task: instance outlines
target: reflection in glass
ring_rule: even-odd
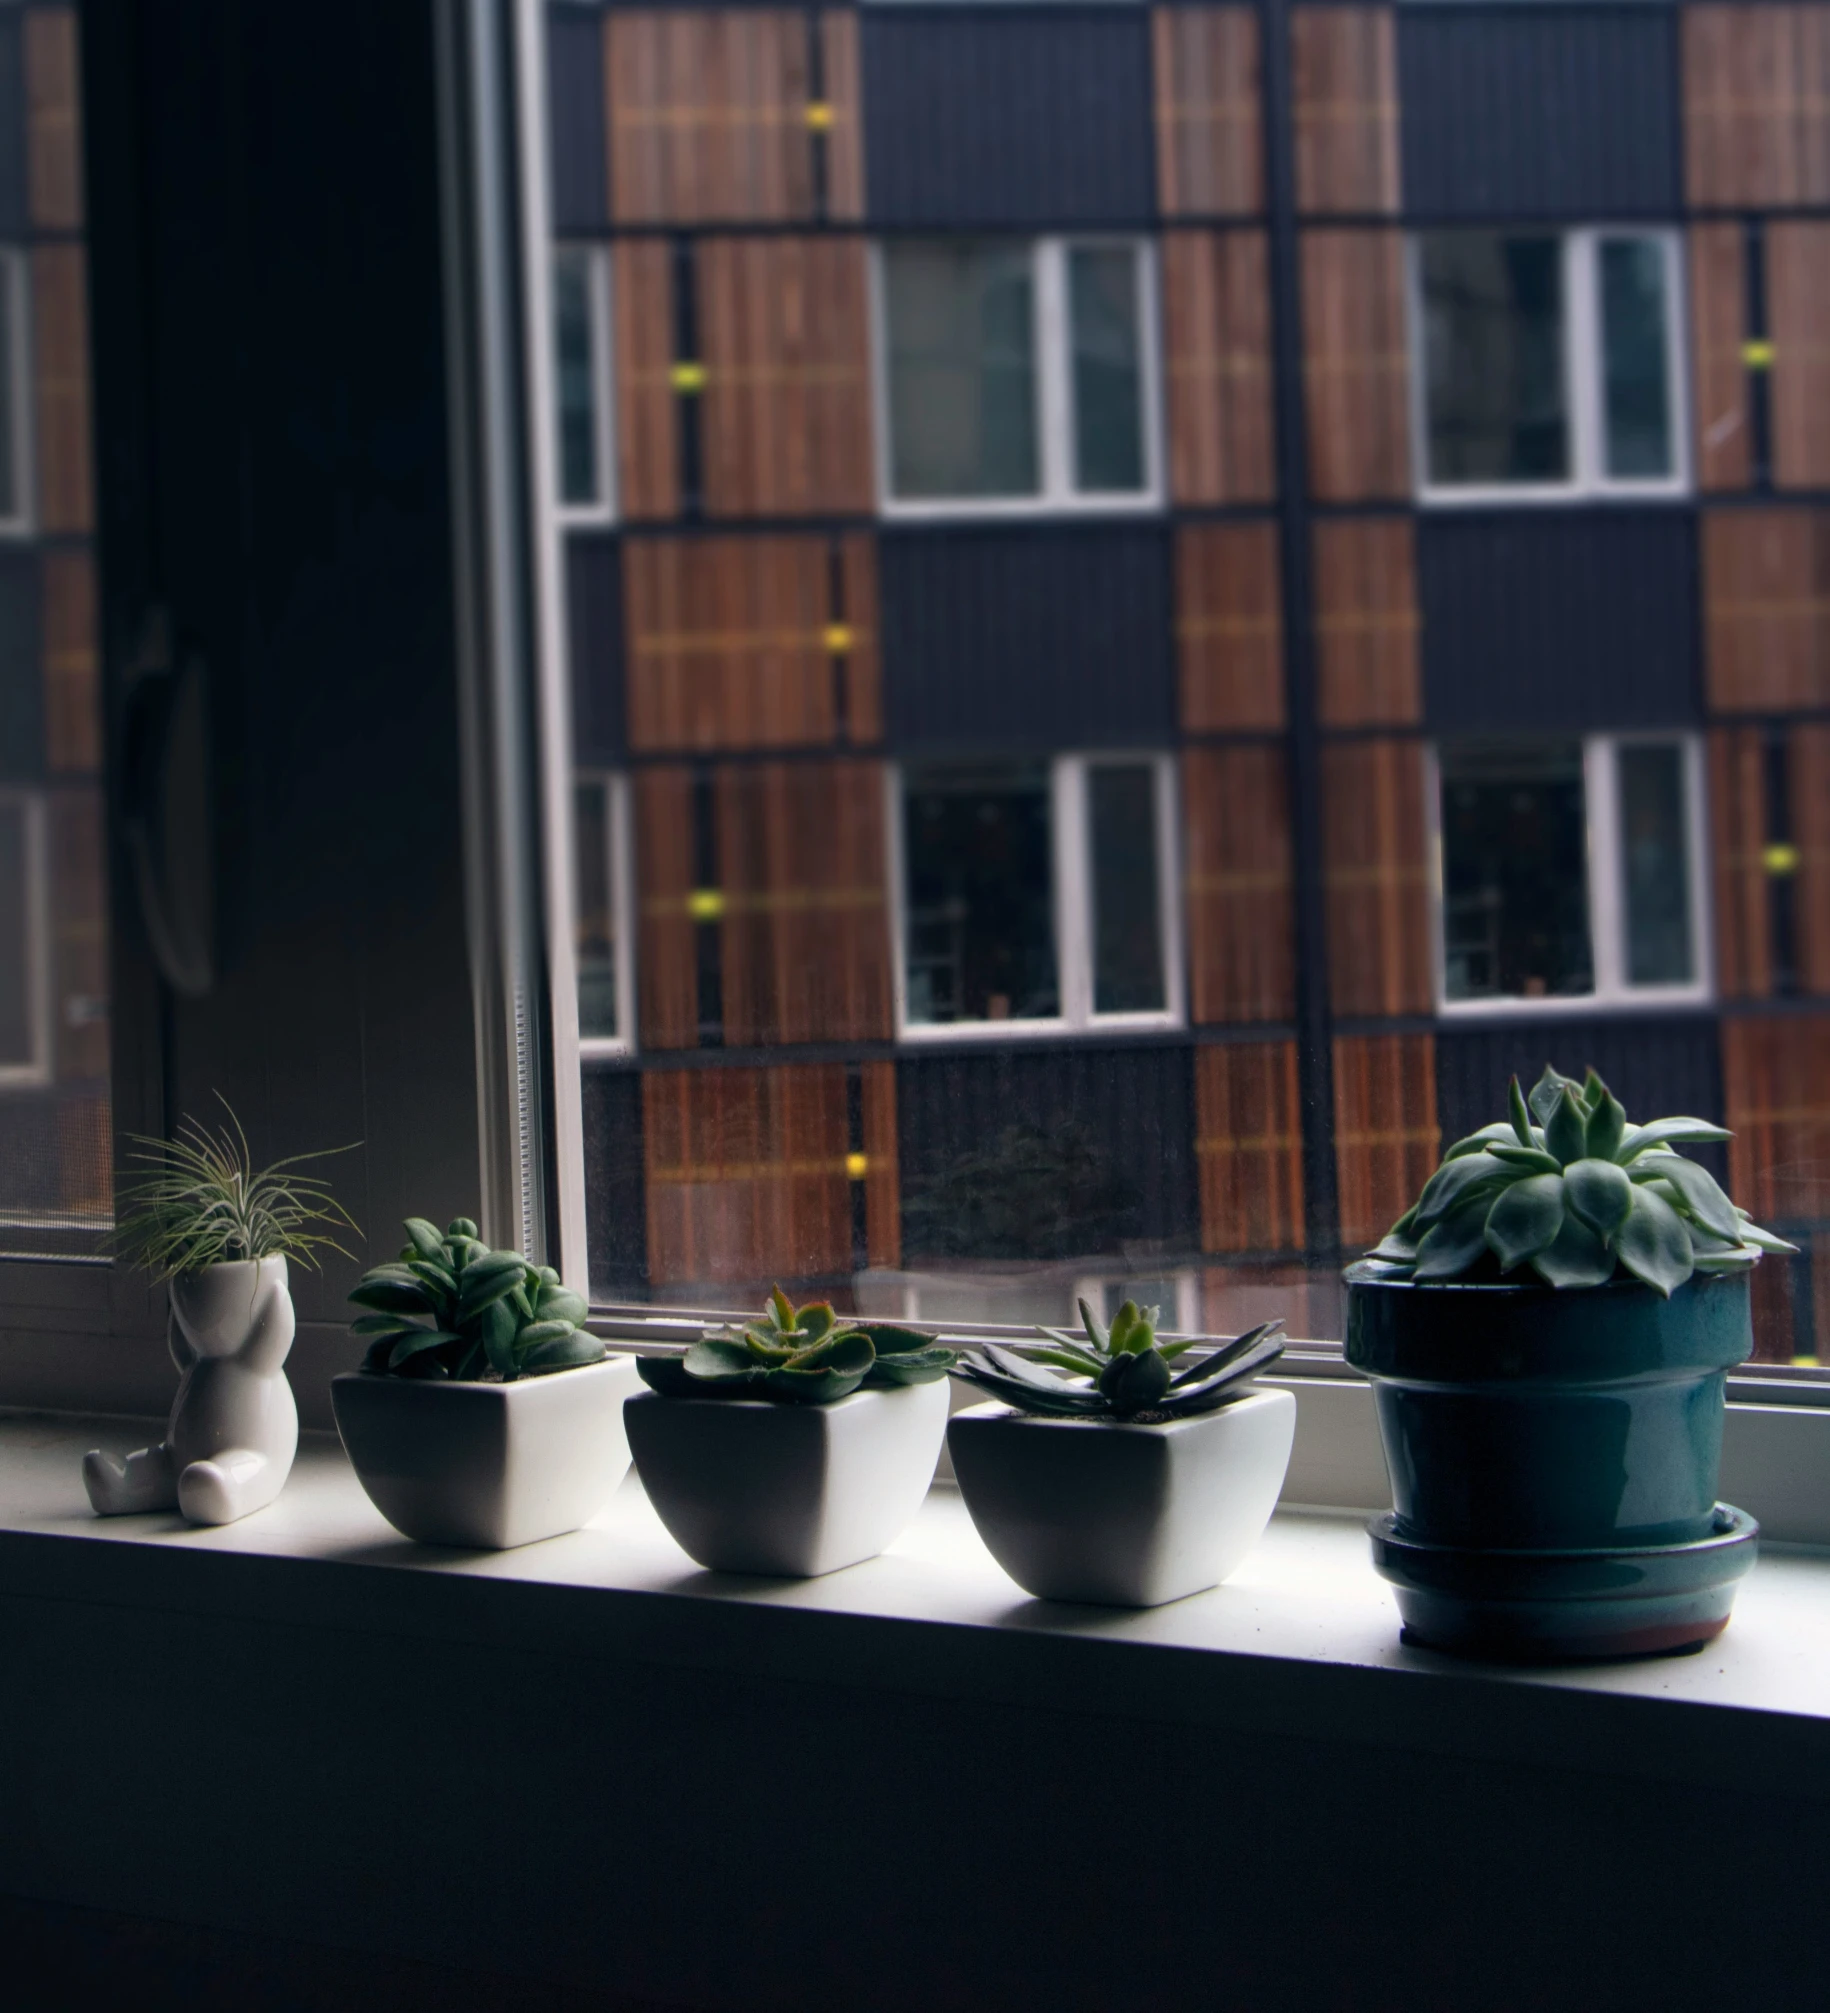
[[[553,260],[553,325],[555,352],[560,500],[569,506],[596,503],[601,496],[598,462],[598,433],[595,404],[592,269],[589,253],[560,250]]]
[[[904,826],[907,903],[907,1009],[910,1022],[927,1023],[1052,1018],[1060,1012],[1052,897],[1052,823],[1048,771],[1041,762],[911,769],[905,783]]]
[[[1144,487],[1141,348],[1136,255],[1130,247],[1080,245],[1069,252],[1074,407],[1075,485],[1082,491],[1133,492]]]
[[[1676,744],[1628,745],[1618,749],[1618,778],[1627,945],[1627,979],[1632,984],[1688,983],[1695,977],[1683,753]]]
[[[1094,1011],[1100,1013],[1160,1011],[1165,1005],[1157,844],[1154,767],[1141,764],[1094,764],[1087,773],[1094,954]]]
[[[605,778],[579,779],[574,788],[575,951],[578,991],[579,1030],[581,1038],[614,1038],[619,1034],[616,989],[616,947],[612,860],[612,831],[609,784]]]
[[[1562,248],[1557,237],[1457,231],[1426,234],[1420,247],[1425,346],[1428,480],[1438,484],[1496,484],[1565,481],[1571,473],[1564,344]]]
[[[1586,813],[1581,744],[1570,740],[1539,743],[1448,746],[1441,754],[1445,985],[1447,999],[1539,998],[1585,994],[1594,990],[1587,892]]]
[[[1039,488],[1031,257],[1027,246],[993,241],[893,244],[884,253],[893,493],[902,498],[958,498],[1030,495]]]
[[[1658,240],[1641,238],[1604,240],[1599,248],[1606,438],[1606,472],[1616,478],[1660,478],[1673,473],[1665,256]]]

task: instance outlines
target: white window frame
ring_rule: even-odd
[[[1432,958],[1437,1013],[1445,1019],[1473,1020],[1597,1011],[1632,1011],[1707,1004],[1713,999],[1713,949],[1709,907],[1708,811],[1701,737],[1692,732],[1648,730],[1582,736],[1588,908],[1594,986],[1588,993],[1452,1001],[1446,991],[1445,872],[1439,748],[1433,742],[1426,750],[1426,808],[1430,863]],[[1692,941],[1696,978],[1684,983],[1631,984],[1626,977],[1624,860],[1619,821],[1618,754],[1634,746],[1676,746],[1682,750]]]
[[[873,350],[872,375],[880,513],[885,519],[919,522],[1153,513],[1164,507],[1164,461],[1158,266],[1154,242],[1143,236],[1105,231],[1025,238],[1023,233],[989,232],[924,234],[1027,244],[1032,262],[1039,488],[1031,494],[999,497],[909,498],[895,493],[885,247],[880,241],[870,247],[869,274]],[[1066,254],[1077,248],[1123,247],[1134,254],[1137,285],[1144,487],[1136,491],[1081,490],[1074,483],[1076,443]]]
[[[0,1060],[0,1089],[42,1088],[52,1081],[53,969],[46,802],[40,792],[0,787],[0,811],[21,814],[23,824],[25,1001],[27,1018],[29,1057],[24,1062]],[[0,946],[0,955],[10,955],[10,947]]]
[[[1422,241],[1427,236],[1455,234],[1462,226],[1412,233],[1406,241],[1406,301],[1408,318],[1412,456],[1418,502],[1436,508],[1552,503],[1595,497],[1621,500],[1682,498],[1691,494],[1690,402],[1686,334],[1687,297],[1681,233],[1669,228],[1618,224],[1559,230],[1556,226],[1500,226],[1489,233],[1496,236],[1550,236],[1560,240],[1564,299],[1563,364],[1572,474],[1559,482],[1439,483],[1430,478],[1426,328],[1422,283]],[[1666,338],[1673,472],[1661,478],[1611,477],[1605,469],[1605,423],[1599,267],[1600,246],[1616,240],[1652,241],[1663,251],[1666,288]]]
[[[567,502],[561,493],[563,476],[558,399],[557,357],[553,358],[553,395],[549,420],[553,442],[554,518],[561,528],[608,525],[617,522],[617,475],[614,426],[613,269],[607,244],[572,239],[555,241],[549,252],[548,281],[560,263],[570,261],[583,264],[590,325],[592,415],[599,476],[597,497],[588,502]]]
[[[11,405],[13,463],[12,474],[16,507],[12,514],[0,515],[0,538],[29,538],[36,529],[32,375],[32,341],[28,255],[19,246],[0,246],[0,313],[5,315],[9,339],[10,367],[4,392]]]
[[[578,1049],[581,1062],[626,1058],[636,1054],[635,1007],[635,921],[630,794],[626,772],[604,768],[582,767],[573,772],[572,787],[594,782],[603,785],[607,798],[605,827],[609,856],[606,866],[615,933],[614,980],[618,1036],[579,1034]],[[576,834],[576,820],[568,803],[571,830]]]
[[[892,766],[886,793],[896,1039],[910,1045],[984,1044],[1055,1036],[1172,1031],[1186,1026],[1175,762],[1162,750],[1101,750],[1053,756],[1049,769],[1051,826],[1051,893],[1060,1013],[1055,1016],[945,1022],[911,1021],[908,1010],[906,867],[903,835],[906,774],[900,765]],[[1091,768],[1148,766],[1154,775],[1160,936],[1163,949],[1165,1008],[1141,1012],[1096,1012],[1093,1008],[1093,918],[1087,776]]]

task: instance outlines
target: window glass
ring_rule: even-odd
[[[1586,807],[1581,743],[1572,740],[1518,745],[1446,747],[1441,753],[1445,992],[1451,1001],[1513,997],[1529,999],[1582,994],[1594,989],[1588,906]]]
[[[576,918],[575,950],[578,986],[579,1028],[582,1038],[616,1038],[619,1034],[617,1003],[617,967],[612,860],[612,833],[609,784],[603,778],[584,778],[574,788],[574,863]]]
[[[19,421],[14,409],[16,392],[18,295],[20,280],[18,261],[11,253],[0,253],[0,521],[19,518],[22,508],[19,479]]]
[[[601,497],[595,375],[595,343],[592,263],[587,253],[560,250],[553,259],[553,329],[558,430],[557,443],[561,502],[570,505],[592,504]]]
[[[1073,356],[1075,483],[1081,491],[1132,492],[1145,486],[1141,342],[1136,252],[1128,246],[1075,246],[1068,255]]]
[[[1087,787],[1094,946],[1094,1011],[1100,1013],[1161,1011],[1165,1005],[1154,768],[1147,764],[1095,764],[1089,769]]]
[[[1673,457],[1666,285],[1667,263],[1662,244],[1655,239],[1604,239],[1598,249],[1602,334],[1607,474],[1620,479],[1665,477],[1673,473]]]
[[[37,947],[30,940],[26,814],[23,802],[0,799],[0,1071],[29,1069],[35,1061],[31,1007],[32,975],[38,963]]]
[[[1631,984],[1687,983],[1695,977],[1685,779],[1682,749],[1674,744],[1628,745],[1618,749],[1618,784],[1626,923],[1627,977]]]
[[[1558,237],[1458,231],[1426,235],[1420,253],[1425,350],[1428,474],[1432,483],[1473,485],[1565,481],[1572,473],[1564,360],[1563,251]]]
[[[1034,287],[1031,249],[1021,243],[961,242],[892,244],[883,253],[893,491],[905,498],[969,498],[1032,495],[1040,487],[1034,345]]]
[[[1048,770],[1042,763],[911,770],[905,780],[905,838],[908,1019],[920,1023],[1052,1018],[1060,1011],[1052,890],[1052,812]]]

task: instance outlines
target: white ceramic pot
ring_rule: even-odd
[[[645,1390],[629,1400],[625,1419],[635,1464],[652,1503],[675,1541],[700,1565],[716,1570],[796,1577],[818,1576],[876,1556],[898,1537],[919,1510],[939,1458],[948,1414],[948,1383],[944,1379],[891,1389],[862,1389],[826,1405],[727,1398],[671,1398]]]
[[[958,1485],[977,1530],[1001,1567],[1026,1591],[1041,1598],[1137,1607],[1158,1605],[1219,1584],[1258,1542],[1281,1492],[1293,1444],[1296,1403],[1289,1391],[1263,1388],[1203,1416],[1153,1424],[1043,1418],[990,1402],[956,1413],[949,1424],[948,1445]]]
[[[227,1524],[264,1507],[277,1496],[289,1476],[298,1443],[297,1410],[283,1367],[296,1331],[284,1256],[219,1264],[174,1277],[169,1284],[168,1346],[181,1377],[163,1442],[118,1460],[95,1449],[84,1456],[83,1477],[92,1505],[101,1515],[177,1509],[194,1524]]]
[[[332,1378],[333,1409],[346,1452],[371,1502],[396,1529],[418,1542],[472,1548],[507,1549],[577,1530],[605,1507],[627,1472],[629,1457],[621,1407],[639,1381],[632,1358],[612,1358],[600,1363],[504,1383],[406,1379],[360,1372]]]

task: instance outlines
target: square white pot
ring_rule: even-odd
[[[957,1413],[949,1423],[948,1444],[958,1485],[977,1530],[1001,1567],[1027,1592],[1048,1599],[1139,1607],[1155,1606],[1219,1584],[1257,1543],[1278,1500],[1292,1451],[1296,1407],[1291,1392],[1266,1388],[1195,1418],[1150,1424],[1044,1418],[990,1402]]]
[[[934,1474],[947,1425],[948,1385],[944,1379],[891,1389],[862,1389],[827,1405],[728,1398],[670,1398],[645,1389],[629,1400],[624,1415],[635,1466],[654,1507],[676,1542],[700,1565],[716,1570],[798,1577],[819,1576],[875,1556],[898,1537],[917,1513]]]
[[[476,1548],[507,1549],[576,1530],[603,1509],[625,1476],[630,1458],[621,1415],[624,1401],[640,1382],[632,1358],[613,1358],[600,1363],[507,1383],[418,1380],[350,1372],[332,1379],[333,1408],[344,1447],[370,1500],[396,1529],[419,1542]]]

